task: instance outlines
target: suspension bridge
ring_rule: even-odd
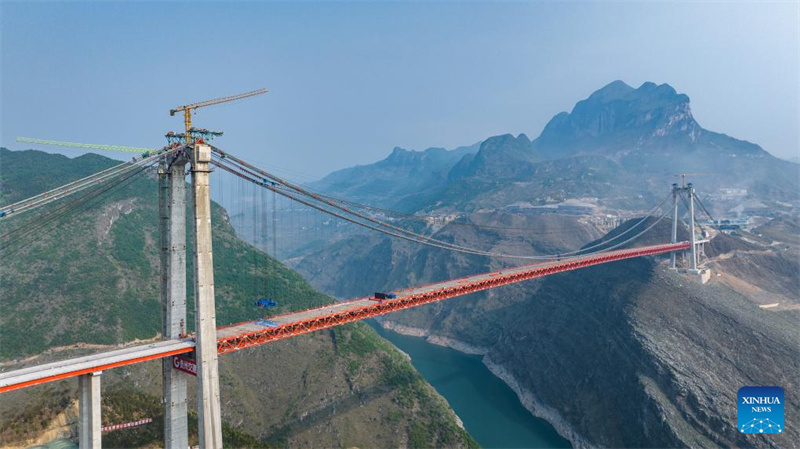
[[[236,96],[183,106],[169,112],[184,112],[185,133],[167,133],[168,146],[158,149],[128,149],[140,153],[133,160],[0,208],[0,221],[9,220],[10,228],[0,236],[0,248],[7,248],[22,236],[30,236],[77,208],[86,207],[110,190],[124,184],[135,175],[156,170],[158,179],[161,274],[161,292],[163,308],[163,340],[0,373],[0,393],[74,377],[78,377],[79,388],[79,446],[97,448],[101,445],[100,387],[101,371],[162,358],[165,417],[165,448],[188,448],[187,371],[196,376],[200,446],[206,448],[222,448],[219,384],[217,356],[259,345],[439,301],[559,273],[637,257],[671,254],[670,266],[676,268],[675,252],[689,252],[689,273],[697,273],[698,248],[704,241],[695,237],[694,203],[708,213],[696,197],[692,184],[673,185],[670,195],[626,230],[610,238],[577,250],[550,255],[510,254],[452,243],[411,229],[374,212],[370,206],[313,192],[209,144],[220,133],[192,127],[191,112],[197,108],[265,93],[265,89]],[[268,191],[328,216],[392,237],[443,250],[487,257],[523,261],[520,266],[395,291],[388,294],[364,297],[217,328],[211,236],[211,198],[210,177],[211,171],[223,172],[264,191]],[[191,175],[191,225],[195,236],[191,252],[194,262],[195,333],[186,333],[186,167]],[[672,218],[672,235],[668,243],[635,247],[630,246],[670,214]],[[689,216],[690,241],[677,242],[679,200],[686,204]],[[126,147],[29,140],[33,142],[125,151]]]

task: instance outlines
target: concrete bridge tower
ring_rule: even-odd
[[[159,168],[159,193],[162,281],[162,332],[165,339],[178,339],[183,337],[186,332],[186,194],[185,170],[188,160],[183,154],[168,162],[164,161]],[[164,447],[168,449],[188,448],[188,432],[187,375],[173,368],[172,357],[162,359],[163,381],[163,395],[165,411],[164,422]]]
[[[192,181],[194,217],[194,286],[196,318],[196,346],[195,350],[197,369],[199,436],[201,448],[215,449],[222,448],[222,441],[217,346],[211,227],[211,211],[209,181],[209,164],[211,160],[211,146],[196,142],[192,147]]]

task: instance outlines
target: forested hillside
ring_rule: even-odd
[[[476,444],[458,424],[447,403],[424,381],[403,355],[363,324],[357,323],[223,356],[220,365],[226,444],[230,447],[250,447],[256,444],[297,447],[320,446],[355,446],[468,447]],[[30,363],[62,358],[84,352],[110,349],[133,340],[157,338],[160,328],[157,192],[154,175],[147,172],[78,211],[17,240],[3,249],[0,326],[0,370],[11,370]],[[214,203],[212,210],[217,315],[218,325],[264,316],[264,310],[253,306],[257,294],[278,299],[277,313],[332,302],[331,298],[314,290],[303,278],[236,237],[224,210]],[[103,425],[150,417],[156,422],[143,428],[114,432],[103,438],[109,448],[153,445],[160,441],[160,360],[104,372]],[[77,383],[72,379],[4,394],[0,414],[0,444],[32,444],[59,435],[75,436],[75,404]],[[15,152],[0,148],[0,186],[4,203],[24,198],[118,163],[102,156],[88,155],[72,159],[36,151]],[[5,221],[0,233],[6,233],[26,218]],[[34,174],[34,167],[40,168],[45,177]]]

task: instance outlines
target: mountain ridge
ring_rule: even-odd
[[[481,142],[449,150],[439,147],[432,147],[422,151],[416,151],[395,147],[387,157],[372,164],[355,166],[335,171],[320,180],[310,183],[309,187],[315,190],[327,192],[334,191],[351,200],[369,203],[383,202],[382,198],[397,198],[392,202],[392,206],[411,211],[426,201],[417,199],[426,192],[444,185],[447,180],[447,174],[451,167],[464,157],[477,152]]]
[[[750,243],[750,239],[719,234],[705,247],[714,277],[702,286],[667,268],[666,257],[637,258],[551,276],[392,314],[384,318],[389,327],[412,329],[433,341],[458,341],[457,346],[486,348],[486,361],[508,374],[521,396],[536,399],[532,413],[548,420],[577,447],[585,443],[587,447],[704,446],[769,447],[772,442],[751,439],[737,432],[735,416],[736,390],[747,383],[795,386],[798,363],[798,336],[794,325],[799,315],[797,247],[785,247],[782,240],[797,227],[797,222],[782,222],[761,231],[781,239],[781,244]],[[414,248],[408,243],[375,236],[353,237],[303,259],[297,267],[314,285],[323,286],[341,296],[359,296],[365,291],[385,291],[498,269],[514,263],[426,248]],[[525,221],[526,231],[446,225],[433,235],[468,247],[512,248],[527,254],[556,253],[584,240],[587,247],[625,231],[638,220],[632,219],[596,240],[589,225],[559,233],[547,232],[580,223],[575,217],[554,215],[514,216]],[[670,232],[669,223],[660,221],[639,245],[668,241]],[[485,214],[483,224],[504,225],[510,214]],[[757,305],[780,301],[780,310],[764,311]],[[789,431],[774,443],[791,448]],[[680,225],[678,239],[686,240],[689,231]],[[800,411],[794,405],[786,419]],[[391,267],[378,261],[392,259]],[[546,413],[534,411],[543,406]]]
[[[773,441],[753,439],[739,433],[735,424],[736,389],[747,384],[796,386],[798,361],[796,324],[799,311],[796,221],[787,220],[800,206],[800,166],[777,159],[757,145],[702,128],[692,115],[688,97],[669,86],[646,83],[635,89],[621,82],[613,82],[577,103],[571,112],[556,114],[538,139],[507,134],[487,138],[476,153],[463,156],[451,169],[446,185],[420,193],[417,212],[457,219],[426,227],[434,237],[468,247],[514,254],[557,254],[584,246],[596,238],[594,224],[611,212],[624,217],[642,213],[665,198],[678,173],[703,173],[711,175],[691,179],[702,202],[720,219],[750,203],[782,215],[753,231],[765,237],[739,230],[739,237],[719,233],[706,246],[705,264],[715,273],[706,285],[698,285],[668,269],[663,258],[642,258],[599,266],[403,311],[384,319],[392,326],[412,329],[439,341],[457,341],[465,347],[487,348],[488,358],[514,379],[514,383],[546,408],[552,423],[574,429],[573,443],[607,447],[680,446],[791,447],[796,439],[787,432]],[[294,264],[312,283],[344,296],[358,296],[370,291],[385,291],[509,267],[512,263],[420,247],[383,237],[355,235],[301,258]],[[515,212],[510,204],[553,205],[569,199],[583,199],[597,204],[600,211],[588,216]],[[660,242],[670,241],[667,220],[653,230]],[[777,302],[780,308],[764,310],[757,306]],[[689,231],[680,227],[679,239],[685,239]],[[795,406],[786,416],[798,416]]]
[[[413,160],[404,160],[402,176],[383,177],[395,159],[391,156],[374,165],[360,166],[357,180],[340,178],[336,184],[321,182],[317,184],[326,194],[345,197],[380,207],[402,207],[404,212],[472,212],[482,209],[496,209],[518,201],[543,202],[585,197],[602,197],[611,207],[635,210],[656,199],[674,182],[676,173],[709,173],[713,175],[702,180],[707,194],[723,189],[743,189],[753,198],[763,201],[780,201],[800,204],[800,168],[773,156],[758,145],[703,128],[692,115],[689,96],[678,92],[668,84],[644,83],[636,89],[619,80],[608,84],[576,103],[571,112],[560,112],[550,120],[536,139],[531,140],[524,134],[503,134],[485,139],[476,150],[437,166],[437,175],[433,178],[417,177],[417,171],[425,165]],[[387,183],[393,184],[390,189],[378,187]],[[559,181],[572,180],[571,186]]]

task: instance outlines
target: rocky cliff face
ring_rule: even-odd
[[[331,194],[355,199],[368,197],[371,205],[387,207],[397,205],[399,196],[405,211],[472,211],[498,208],[517,201],[555,201],[567,198],[598,197],[617,208],[632,210],[653,203],[673,181],[676,173],[706,173],[711,175],[702,179],[704,192],[708,195],[722,188],[746,189],[751,198],[773,204],[775,200],[797,204],[800,200],[800,166],[775,158],[758,145],[705,129],[692,116],[689,97],[666,84],[657,85],[648,81],[636,89],[620,81],[614,81],[576,104],[571,112],[559,113],[547,124],[539,137],[531,141],[523,133],[515,137],[509,134],[487,138],[478,149],[438,167],[438,175],[432,178],[424,173],[430,165],[421,158],[399,158],[394,154],[382,162],[359,168],[360,172],[386,173],[388,166],[396,176],[382,177],[380,182],[373,176],[330,176],[337,183],[318,186]],[[737,204],[719,204],[724,211]],[[337,173],[353,175],[357,172],[345,170]]]
[[[451,168],[463,158],[473,155],[477,152],[481,142],[471,145],[448,150],[441,148],[429,148],[423,151],[411,151],[395,147],[388,157],[373,164],[353,167],[337,171],[310,185],[314,190],[320,190],[356,201],[413,211],[431,199],[425,193],[435,190],[443,185]]]
[[[662,257],[621,262],[454,299],[390,315],[390,324],[419,332],[441,342],[486,350],[488,365],[516,388],[533,412],[542,414],[577,445],[628,446],[796,446],[797,430],[769,439],[740,435],[735,428],[736,391],[744,385],[780,385],[787,391],[796,389],[800,355],[796,325],[800,308],[795,221],[778,220],[742,237],[718,236],[707,249],[714,278],[704,287],[665,269]],[[646,209],[662,199],[678,173],[710,173],[696,182],[703,203],[726,213],[732,205],[711,196],[723,188],[747,189],[747,198],[784,210],[800,203],[800,166],[774,158],[759,146],[702,128],[692,116],[688,97],[665,84],[646,83],[635,89],[617,80],[576,104],[572,111],[556,115],[536,140],[506,135],[486,139],[477,153],[464,156],[449,172],[446,183],[426,192],[428,203],[419,209],[458,213],[468,218],[483,214],[498,214],[481,224],[500,225],[502,208],[517,201],[547,204],[570,198],[597,197],[600,206],[629,210]],[[297,268],[316,285],[335,289],[338,296],[355,296],[466,275],[517,262],[485,259],[420,248],[375,237],[344,242],[298,261]],[[465,246],[530,254],[552,254],[587,243],[591,238],[565,225],[552,234],[534,232],[541,223],[525,222],[531,234],[512,233],[491,227],[435,230],[436,236]],[[656,228],[653,242],[668,241],[668,228]],[[798,416],[797,405],[791,405],[786,417]],[[776,309],[759,309],[759,305],[780,302]],[[573,242],[553,240],[573,235]]]
[[[491,137],[482,143],[479,150],[474,157],[464,158],[454,167],[449,171],[448,180],[451,183],[470,178],[493,179],[519,178],[523,179],[528,177],[533,163],[539,159],[532,147],[532,143],[524,133],[515,137],[510,134],[497,136]],[[509,159],[517,163],[513,166],[508,166]]]
[[[630,260],[573,272],[446,301],[386,316],[390,326],[405,326],[446,345],[480,348],[491,368],[514,387],[531,411],[551,421],[561,434],[579,446],[633,447],[703,447],[726,446],[749,447],[795,447],[799,436],[796,429],[768,439],[740,434],[736,428],[736,393],[742,385],[781,385],[786,392],[798,389],[796,373],[800,367],[800,337],[796,327],[800,297],[787,290],[797,282],[797,250],[721,235],[707,249],[716,276],[704,287],[666,269],[666,258]],[[360,270],[363,279],[390,279],[385,284],[355,285],[332,275],[318,264],[316,272],[301,264],[300,270],[314,282],[345,283],[341,293],[364,294],[363,288],[389,289],[470,274],[493,266],[486,261],[459,255],[438,255],[428,250],[412,251],[402,245],[383,243],[382,258],[391,257],[392,266],[342,253],[325,263]],[[454,240],[473,245],[489,241],[501,245],[518,245],[520,240],[497,231],[475,230],[471,236],[461,233]],[[778,295],[782,307],[766,310],[757,307]],[[787,404],[787,423],[800,416],[797,404]],[[651,243],[662,240],[669,230],[659,225]],[[392,275],[394,271],[410,273],[406,282]],[[762,264],[776,268],[769,273],[755,270]],[[542,244],[550,239],[546,233],[534,237]],[[388,271],[372,278],[376,266]],[[552,250],[560,246],[551,240]]]
[[[589,98],[577,103],[571,113],[561,112],[548,123],[535,143],[536,148],[546,157],[555,158],[567,156],[581,152],[616,151],[621,146],[634,144],[640,146],[651,144],[662,138],[679,139],[688,145],[696,141],[704,131],[692,116],[688,96],[677,92],[667,84],[658,85],[648,82],[635,89],[620,81],[615,81],[593,93]]]
[[[738,433],[736,426],[736,393],[742,385],[784,385],[786,391],[797,388],[795,372],[800,366],[799,340],[795,328],[797,313],[762,313],[751,301],[723,284],[699,286],[649,261],[629,261],[547,280],[514,322],[508,323],[490,354],[492,361],[508,369],[531,394],[558,412],[591,445],[622,447],[738,446],[743,447],[791,446],[798,436],[790,431],[776,438],[755,438]],[[787,421],[798,415],[796,404],[787,406]]]

